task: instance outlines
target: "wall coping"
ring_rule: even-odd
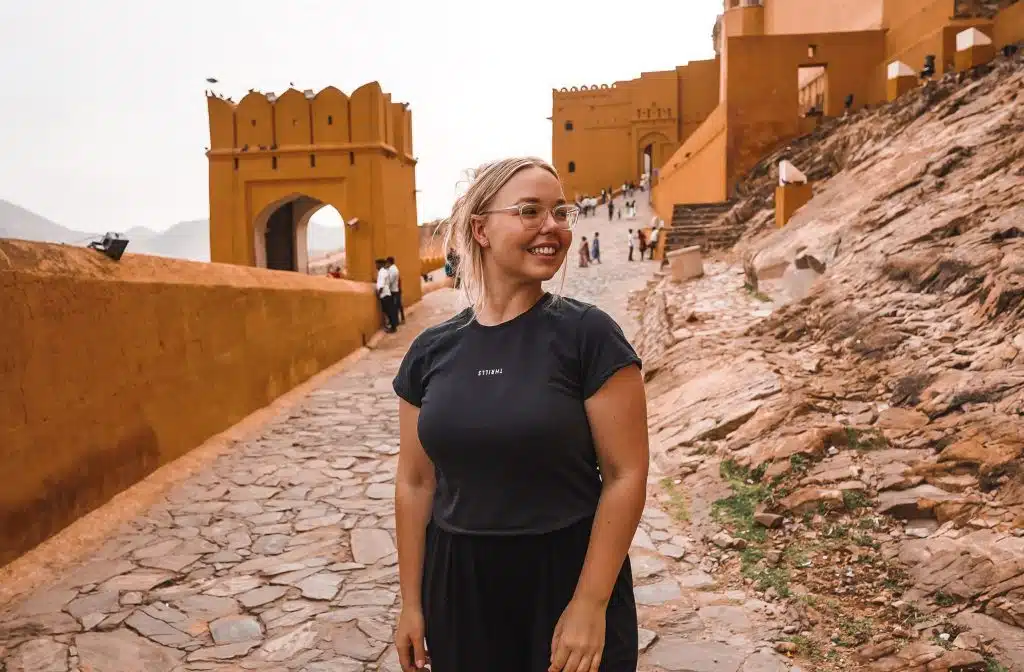
[[[97,251],[77,246],[36,242],[13,239],[0,239],[0,282],[9,274],[43,277],[65,276],[86,281],[143,283],[177,285],[218,286],[252,289],[285,290],[309,290],[366,294],[376,294],[373,283],[324,277],[221,263],[191,261],[140,254],[126,253],[117,263]]]
[[[701,247],[698,245],[694,246],[690,246],[670,251],[671,252],[666,253],[666,258],[673,258],[687,254],[691,254],[695,252],[699,253],[701,251]]]

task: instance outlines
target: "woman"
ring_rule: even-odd
[[[395,641],[404,671],[416,670],[430,661],[434,672],[625,672],[637,669],[637,621],[627,552],[644,508],[648,464],[646,405],[639,360],[616,323],[601,310],[584,303],[546,293],[541,286],[565,264],[578,211],[566,202],[556,171],[539,158],[515,158],[484,165],[453,209],[447,234],[460,255],[459,275],[470,309],[422,333],[411,346],[393,383],[400,404],[400,452],[396,486],[396,516],[402,601]]]
[[[589,266],[591,258],[589,244],[586,237],[583,235],[578,251],[578,263],[579,267],[584,268]]]

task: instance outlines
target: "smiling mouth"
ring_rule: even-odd
[[[556,255],[560,247],[553,245],[541,245],[532,247],[527,250],[531,255],[543,257],[552,257]]]

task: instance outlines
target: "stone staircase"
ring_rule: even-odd
[[[717,203],[695,204],[678,204],[674,206],[671,226],[666,232],[666,251],[695,245],[699,245],[703,250],[728,248],[736,243],[743,231],[742,226],[724,223],[722,216],[731,210],[735,202],[731,200]]]

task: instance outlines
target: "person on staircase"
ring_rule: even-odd
[[[448,234],[461,256],[459,272],[468,309],[420,334],[412,343],[392,383],[399,400],[400,447],[396,483],[396,523],[402,604],[395,637],[401,669],[412,672],[430,663],[437,672],[636,672],[638,656],[637,616],[628,551],[645,504],[648,461],[646,403],[639,358],[614,320],[596,306],[546,292],[542,285],[564,269],[579,211],[566,201],[556,170],[540,158],[511,158],[482,166],[452,209]]]

